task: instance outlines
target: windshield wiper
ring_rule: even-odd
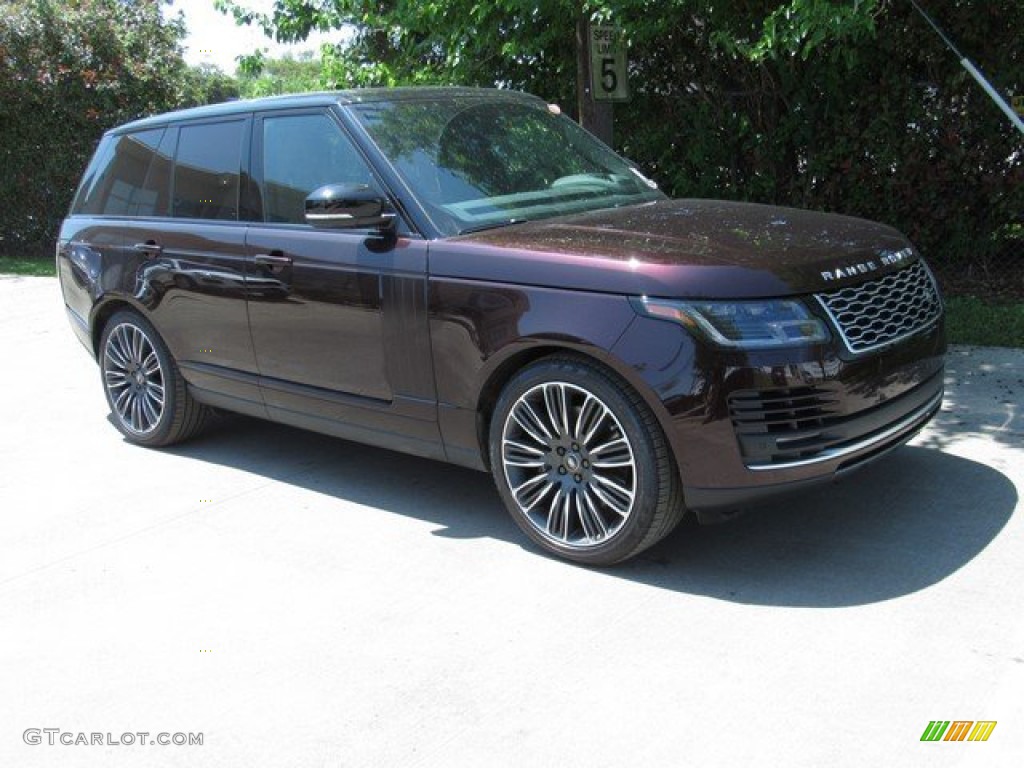
[[[458,235],[470,234],[488,230],[495,229],[527,221],[524,219],[509,218],[507,219],[469,227],[459,230]]]

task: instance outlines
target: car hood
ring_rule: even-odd
[[[857,282],[900,268],[916,258],[902,234],[887,226],[861,219],[810,211],[744,203],[701,200],[670,200],[512,225],[431,243],[430,274],[436,276],[652,296],[702,298],[747,298],[807,294]]]

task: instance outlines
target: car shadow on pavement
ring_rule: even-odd
[[[852,606],[891,599],[918,591],[946,578],[975,558],[992,542],[1012,516],[1018,500],[1017,490],[1007,477],[990,466],[932,449],[907,445],[889,454],[881,463],[872,464],[838,482],[751,509],[741,518],[721,525],[680,531],[641,555],[636,562],[623,567],[648,583],[677,590],[750,604],[825,607]],[[658,568],[669,573],[657,575]]]
[[[934,449],[910,446],[899,450],[839,482],[752,508],[736,520],[709,527],[684,524],[665,540],[628,563],[602,571],[610,577],[627,579],[664,589],[749,604],[818,607],[854,606],[901,597],[935,584],[966,565],[989,545],[1012,516],[1019,496],[1009,478],[989,466]],[[504,510],[488,474],[233,415],[201,439],[170,449],[176,455],[228,466],[341,499],[442,525],[434,534],[457,539],[493,538],[514,543],[543,556],[522,534]]]

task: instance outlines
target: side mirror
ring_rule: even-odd
[[[368,185],[347,183],[338,183],[323,186],[317,189],[306,198],[304,207],[305,221],[315,227],[324,228],[378,228],[382,230],[390,230],[394,225],[395,215],[387,201]]]

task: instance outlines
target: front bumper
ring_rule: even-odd
[[[856,463],[863,455],[904,439],[904,435],[918,431],[940,408],[943,394],[943,380],[941,371],[911,390],[877,405],[851,414],[841,414],[837,407],[841,397],[841,389],[825,387],[737,392],[730,395],[730,413],[745,466],[756,473],[808,467],[842,460],[841,469],[847,463]]]
[[[945,337],[941,320],[926,330],[877,351],[853,355],[836,341],[817,346],[766,351],[725,351],[703,344],[681,328],[668,322],[638,318],[614,349],[641,376],[677,459],[687,507],[696,511],[717,510],[744,505],[840,477],[910,440],[940,410],[943,396]]]
[[[743,506],[775,496],[797,491],[838,478],[906,443],[918,433],[940,410],[944,391],[942,369],[931,379],[897,399],[852,416],[838,419],[834,429],[820,431],[808,430],[802,435],[763,438],[762,442],[777,446],[782,441],[782,450],[774,460],[762,456],[745,462],[748,470],[761,474],[768,482],[762,485],[733,488],[703,488],[690,485],[686,487],[686,503],[690,508],[701,511]],[[804,457],[790,457],[785,454],[795,445],[807,446],[819,442],[823,436],[837,438],[829,447],[808,451]],[[771,474],[790,470],[809,474],[801,479],[772,483]]]

